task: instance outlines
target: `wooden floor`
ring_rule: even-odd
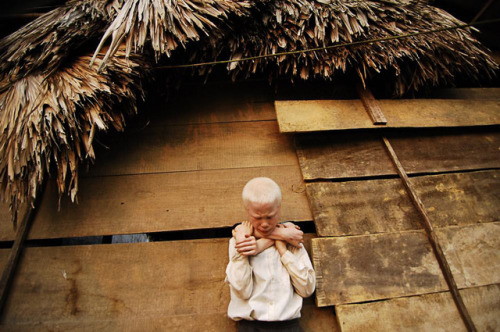
[[[210,85],[174,103],[153,111],[154,121],[143,129],[113,136],[106,144],[111,148],[97,155],[97,164],[80,178],[79,204],[73,204],[65,197],[58,212],[56,188],[50,183],[29,236],[29,240],[89,236],[177,231],[191,232],[228,227],[246,218],[241,202],[241,188],[251,177],[266,176],[274,178],[283,190],[282,218],[286,220],[312,221],[292,137],[280,134],[268,85],[264,83],[254,88]],[[6,306],[0,330],[97,330],[228,331],[235,330],[235,323],[226,316],[229,294],[228,284],[224,283],[228,238],[119,244],[39,247],[26,248],[22,258]],[[312,297],[305,301],[301,325],[308,331],[338,331],[333,307],[317,308]],[[13,240],[13,233],[9,223],[1,223],[0,240]],[[9,249],[0,251],[0,269],[4,266]],[[307,249],[313,236],[307,236]]]

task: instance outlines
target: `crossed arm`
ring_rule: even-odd
[[[303,237],[303,233],[299,227],[290,222],[277,225],[272,234],[266,238],[262,237],[251,225],[247,220],[234,229],[233,232],[236,242],[235,248],[241,255],[248,256],[256,255],[274,244],[281,256],[286,252],[286,242],[298,248],[302,247]]]
[[[234,239],[230,240],[229,253],[230,261],[226,270],[227,281],[231,284],[231,290],[238,297],[242,299],[247,299],[251,296],[253,289],[253,273],[247,257],[258,254],[274,244],[281,257],[281,262],[288,272],[295,291],[302,297],[308,297],[314,292],[315,286],[315,273],[307,253],[301,244],[303,233],[298,227],[291,223],[284,224],[277,228],[279,232],[273,232],[269,238],[261,238],[256,240],[254,231],[249,222],[244,222],[236,228],[233,232]],[[287,242],[280,240],[276,240],[270,239],[280,237],[284,235],[287,238],[293,238],[300,247],[287,249]]]

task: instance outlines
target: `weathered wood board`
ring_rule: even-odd
[[[304,132],[338,130],[357,129],[429,127],[450,127],[495,125],[500,124],[500,100],[489,100],[427,99],[407,99],[405,100],[379,100],[380,107],[387,120],[387,125],[381,126],[374,125],[365,110],[360,100],[319,100],[297,101],[275,101],[275,105],[280,132]]]
[[[34,248],[27,248],[15,279],[4,313],[2,329],[10,330],[91,330],[103,328],[113,331],[128,330],[146,331],[155,330],[184,331],[188,328],[194,331],[235,331],[235,325],[226,315],[229,298],[229,286],[224,284],[228,239],[181,241],[132,244]],[[302,323],[310,331],[327,331],[334,318],[332,308],[320,309],[315,307],[311,298],[304,303]],[[0,250],[0,266],[6,258],[7,250]],[[338,331],[334,325],[329,331]]]
[[[247,218],[241,199],[241,191],[245,183],[253,177],[266,176],[273,178],[281,187],[283,196],[282,220],[312,220],[311,214],[300,172],[297,166],[279,166],[238,169],[137,175],[129,176],[85,178],[80,180],[79,204],[74,204],[65,196],[61,203],[61,211],[57,210],[57,195],[55,185],[50,182],[43,199],[29,235],[30,239],[138,233],[212,228],[230,226]],[[0,233],[0,240],[10,240],[7,233]],[[4,222],[2,228],[13,227],[10,223]]]
[[[337,316],[343,332],[360,331],[446,331],[452,332],[467,331],[454,302],[451,293],[447,292],[437,293],[368,303],[341,305],[336,307]],[[478,331],[498,331],[500,327],[500,284],[481,287],[464,289],[460,291],[465,304]]]
[[[150,127],[139,133],[121,136],[121,140],[113,144],[113,148],[101,155],[97,162],[85,176],[122,175],[152,173],[235,168],[287,165],[297,165],[297,160],[291,138],[278,132],[276,121],[261,121],[259,122],[239,122],[159,127]]]
[[[492,100],[496,100],[500,99],[500,88],[447,88],[443,89],[433,89],[429,92],[431,93],[430,97],[434,98],[447,99],[459,99]]]
[[[171,125],[214,123],[255,121],[265,121],[276,120],[276,115],[273,102],[269,101],[265,102],[241,101],[235,102],[229,102],[220,100],[212,101],[205,103],[199,100],[194,100],[190,103],[185,101],[177,105],[168,106],[174,108],[167,111],[168,113],[164,115],[157,115],[153,120],[150,125],[155,127]],[[202,104],[202,109],[199,108]]]
[[[457,173],[417,177],[411,178],[419,196],[427,209],[427,212],[432,222],[435,227],[441,227],[455,225],[465,225],[483,222],[499,221],[500,213],[500,170],[493,170],[464,173]]]
[[[7,203],[0,202],[0,241],[11,240],[15,239],[15,231],[13,227],[13,225],[11,221],[11,214]]]
[[[318,235],[323,236],[334,236],[357,235],[422,229],[421,218],[409,197],[400,179],[354,181],[344,182],[319,182],[306,184],[306,189]],[[498,221],[500,216],[500,170],[487,171],[414,177],[410,179],[414,185],[426,208],[431,221],[435,227],[441,227],[453,225],[464,225],[482,222]]]
[[[327,182],[307,183],[306,188],[318,236],[346,236],[423,229],[418,212],[412,203],[400,179],[378,180],[343,182]]]
[[[368,301],[437,292],[447,290],[447,286],[433,252],[423,231],[411,231],[407,232],[350,237],[318,238],[312,240],[312,255],[317,277],[316,302],[319,307],[325,306]]]
[[[464,133],[451,130],[409,132],[396,134],[386,134],[405,170],[409,174],[493,168],[500,168],[500,132],[497,128]],[[382,144],[381,137],[378,133],[367,133],[357,134],[342,132],[329,132],[327,133],[313,133],[296,135],[297,154],[304,179],[308,180],[321,179],[334,179],[397,174]]]
[[[486,223],[461,227],[448,227],[435,230],[446,258],[449,264],[456,283],[459,288],[464,288],[494,284],[500,284],[500,222]]]

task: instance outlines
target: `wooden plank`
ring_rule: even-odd
[[[457,284],[451,271],[450,266],[444,254],[435,231],[425,207],[413,184],[409,179],[405,170],[401,164],[392,146],[386,137],[383,137],[383,141],[386,149],[391,158],[394,165],[397,169],[398,174],[413,204],[417,209],[421,218],[421,220],[434,253],[438,261],[440,267],[461,317],[469,332],[476,332],[477,330],[458,290]]]
[[[379,100],[380,106],[388,122],[387,128],[453,127],[495,125],[500,124],[500,101],[494,100],[453,100],[431,99],[410,99],[406,100]],[[369,129],[380,128],[380,126],[374,125],[366,113],[361,100],[311,100],[307,101],[274,101],[281,132],[303,132],[356,129]]]
[[[168,96],[168,101],[165,101],[165,96],[149,96],[145,107],[151,119],[150,126],[162,126],[176,124],[187,124],[243,121],[276,120],[273,101],[274,92],[267,82],[235,82],[215,81],[204,85],[200,88],[200,84],[184,84],[178,91]]]
[[[473,225],[462,227],[448,227],[437,230],[437,234],[447,260],[451,266],[451,270],[457,283],[458,287],[462,288],[487,285],[500,283],[500,222]]]
[[[312,240],[312,255],[317,277],[316,299],[318,307],[376,300],[429,293],[447,290],[447,286],[433,252],[423,231],[411,231],[413,232],[393,233],[351,237],[317,238]]]
[[[0,280],[0,317],[1,317],[6,300],[9,293],[12,280],[15,275],[17,266],[23,250],[24,248],[24,242],[30,230],[35,212],[35,208],[30,207],[23,211],[22,211],[21,219],[21,223],[17,225],[16,236],[12,247],[9,251],[7,259],[6,266],[1,270],[2,272]],[[34,203],[34,207],[38,206],[40,199],[37,199]]]
[[[229,286],[224,284],[228,239],[208,240],[181,241],[132,244],[80,246],[66,247],[28,248],[20,267],[4,318],[2,327],[8,330],[69,330],[86,331],[102,328],[113,331],[125,330],[155,330],[184,331],[188,328],[194,331],[235,331],[235,324],[226,315],[229,298]],[[311,298],[304,301],[303,316],[299,323],[309,331],[337,331],[336,326],[329,327],[334,320],[332,308],[322,309],[316,308]],[[0,250],[0,266],[5,257],[4,250]]]
[[[495,100],[500,99],[500,88],[447,88],[443,89],[432,89],[427,97],[429,98],[450,99],[464,99],[487,100]]]
[[[158,172],[167,172],[212,169],[265,166],[290,165],[295,163],[292,144],[287,137],[279,134],[275,122],[245,122],[239,123],[205,124],[197,125],[164,127],[151,127],[136,135],[123,136],[107,154],[102,156],[100,163],[94,166],[90,174],[91,176],[102,175],[134,174]]]
[[[408,174],[494,168],[500,168],[500,132],[496,129],[467,132],[458,132],[454,130],[446,130],[418,132],[405,132],[387,136]],[[370,176],[392,175],[396,172],[384,150],[379,136],[375,133],[356,134],[340,132],[302,134],[296,136],[297,154],[303,175],[305,180],[324,179],[333,179]]]
[[[172,126],[164,127],[150,127],[139,133],[121,136],[106,153],[102,154],[88,176],[118,175],[169,172],[233,168],[287,165],[293,165],[297,163],[291,138],[278,132],[277,124],[273,121],[264,122],[243,122]]]
[[[205,315],[222,314],[226,312],[229,294],[228,288],[224,283],[224,273],[227,262],[227,239],[213,240],[187,241],[122,245],[105,245],[41,248],[28,248],[19,267],[19,272],[13,284],[13,289],[8,301],[2,323],[7,329],[21,327],[35,326],[42,322],[46,328],[55,328],[60,323],[68,322],[76,326],[84,326],[93,322],[114,321],[123,319],[127,321],[134,317],[151,317],[150,327],[156,327],[156,317],[172,317],[188,315]],[[193,325],[201,326],[204,322],[199,321]]]
[[[57,211],[57,192],[54,184],[50,183],[30,233],[30,239],[137,233],[212,228],[230,226],[247,218],[241,202],[241,191],[245,183],[253,177],[266,176],[273,178],[281,187],[283,195],[282,220],[312,220],[303,182],[297,166],[280,166],[237,169],[139,175],[80,179],[79,204],[74,204],[65,196],[61,203],[61,211]],[[9,240],[6,234],[0,234],[1,240]]]
[[[360,235],[370,233],[392,232],[421,229],[420,217],[411,202],[399,179],[357,181],[345,182],[319,182],[306,184],[306,189],[318,234],[322,236],[333,236]],[[464,225],[485,222],[498,221],[500,214],[500,170],[415,177],[410,178],[426,208],[434,227],[443,227],[453,225]]]
[[[357,86],[357,91],[360,98],[374,125],[386,125],[387,121],[382,111],[378,102],[374,97],[370,90],[366,88],[360,83]]]
[[[439,293],[367,303],[342,305],[336,307],[337,315],[343,332],[358,331],[446,331],[454,332],[467,331],[461,320],[450,293]],[[479,331],[498,331],[500,327],[500,284],[488,286],[464,289],[460,292],[476,326]]]
[[[394,179],[390,180],[378,180],[347,182],[321,182],[305,184],[318,236],[335,236],[358,235],[422,229],[418,213],[412,204],[400,180]]]
[[[8,204],[3,202],[0,202],[0,241],[11,240],[15,239],[15,231],[13,227],[13,224],[11,220],[11,214],[9,210]]]
[[[418,194],[421,198],[426,208],[432,222],[435,227],[442,227],[454,225],[462,226],[482,222],[490,222],[499,220],[500,212],[500,170],[492,170],[490,171],[484,171],[465,173],[457,173],[417,177],[411,179],[415,186]]]
[[[150,125],[158,127],[163,126],[187,124],[199,124],[231,122],[260,121],[267,121],[276,120],[276,116],[273,101],[261,102],[245,101],[233,102],[229,102],[225,100],[207,101],[194,100],[188,101],[184,100],[176,104],[168,107],[172,109],[166,114],[159,114],[153,117]]]

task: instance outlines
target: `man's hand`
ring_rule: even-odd
[[[236,250],[242,255],[245,256],[249,256],[256,255],[258,252],[257,242],[254,236],[249,235],[245,235],[245,239],[241,241],[237,241],[235,245]]]
[[[276,235],[280,237],[280,239],[298,248],[302,248],[303,238],[303,233],[300,229],[300,227],[290,222],[277,225]]]
[[[233,230],[232,234],[236,241],[236,243],[240,242],[244,240],[253,234],[253,228],[249,221],[244,221]]]
[[[283,256],[287,250],[287,246],[286,242],[280,240],[276,240],[275,242],[275,246],[278,251],[281,257],[282,256]]]

